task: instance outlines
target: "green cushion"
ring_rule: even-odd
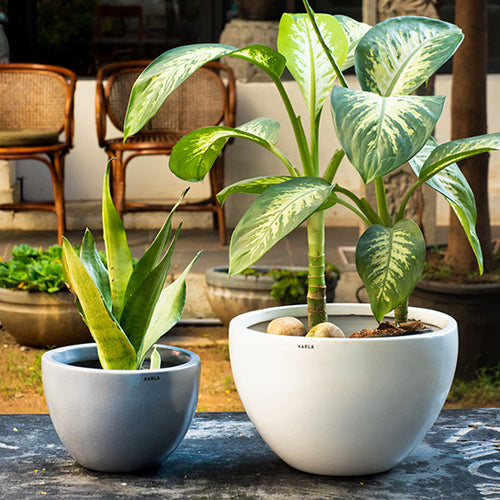
[[[10,130],[0,129],[0,147],[12,147],[33,146],[50,145],[58,142],[59,132],[52,130],[42,130],[26,129]]]

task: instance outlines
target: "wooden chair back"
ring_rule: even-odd
[[[168,155],[177,141],[188,132],[201,127],[221,125],[233,127],[235,122],[235,83],[233,73],[229,67],[217,62],[211,62],[199,69],[171,94],[153,118],[145,125],[143,129],[123,143],[123,136],[108,137],[108,128],[109,122],[122,133],[131,89],[137,78],[151,61],[130,61],[105,65],[98,70],[96,88],[96,121],[98,141],[113,161],[111,170],[113,199],[120,215],[130,211],[168,210],[171,205],[165,204],[146,204],[125,200],[125,169],[129,161],[141,154],[154,155]],[[226,241],[224,213],[216,199],[216,194],[223,186],[223,152],[216,165],[210,172],[210,198],[197,203],[182,204],[178,210],[189,210],[212,211],[215,216],[215,224],[219,229],[221,241]]]
[[[76,75],[70,70],[59,66],[24,63],[0,64],[0,159],[32,159],[40,161],[48,167],[51,175],[54,197],[53,201],[27,203],[15,200],[11,203],[0,204],[0,210],[46,210],[55,212],[57,216],[58,242],[62,244],[62,237],[66,228],[64,192],[64,159],[73,145],[74,121],[74,96],[76,84]]]

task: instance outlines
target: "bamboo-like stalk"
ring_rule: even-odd
[[[325,240],[324,211],[318,211],[309,218],[307,224],[309,270],[308,279],[308,292],[307,296],[308,316],[308,323],[309,329],[318,324],[327,321],[326,304],[325,262]]]

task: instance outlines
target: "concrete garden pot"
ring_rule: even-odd
[[[59,348],[45,353],[42,357],[42,374],[45,396],[53,424],[60,439],[73,458],[83,466],[93,470],[105,472],[128,472],[157,466],[173,452],[183,439],[193,418],[197,403],[199,389],[200,361],[197,355],[184,349],[161,345],[157,346],[164,368],[152,370],[106,370],[87,366],[98,366],[96,344],[84,344]]]
[[[93,341],[91,335],[75,305],[75,299],[73,294],[66,290],[55,293],[22,291],[0,288],[0,320],[3,326],[20,344],[42,348],[75,344]]]
[[[227,326],[232,318],[240,314],[251,311],[281,305],[271,297],[271,290],[275,280],[270,276],[252,276],[234,275],[229,278],[227,266],[207,269],[205,276],[207,296],[213,311],[223,324]],[[327,302],[333,302],[335,298],[335,292],[337,284],[337,276],[332,274],[330,279],[327,283]],[[253,266],[256,271],[265,273],[277,267],[298,271],[307,271],[307,268],[301,267],[267,266]]]
[[[456,376],[463,379],[470,379],[474,377],[479,369],[483,367],[497,367],[500,362],[500,324],[498,320],[497,308],[500,303],[500,283],[459,284],[421,279],[410,297],[410,304],[419,307],[432,307],[454,317],[458,323],[459,331],[459,355]]]
[[[265,441],[278,456],[292,467],[310,473],[341,476],[362,475],[384,472],[397,465],[419,444],[438,416],[449,392],[456,364],[458,348],[457,324],[454,319],[443,313],[424,309],[410,308],[410,317],[418,318],[434,328],[435,332],[401,337],[351,339],[347,338],[311,338],[265,334],[266,323],[279,316],[293,316],[306,320],[306,305],[273,308],[246,313],[233,319],[229,328],[230,357],[235,383],[246,412]],[[346,334],[365,328],[376,326],[368,304],[328,304],[329,319],[340,326]]]

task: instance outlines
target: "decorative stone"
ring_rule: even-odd
[[[307,333],[306,337],[322,337],[341,338],[345,338],[344,332],[337,326],[331,323],[327,322],[323,322],[316,325]]]
[[[305,336],[307,332],[306,328],[301,321],[294,317],[281,317],[273,320],[268,324],[267,329],[267,333],[277,335],[300,336]]]

